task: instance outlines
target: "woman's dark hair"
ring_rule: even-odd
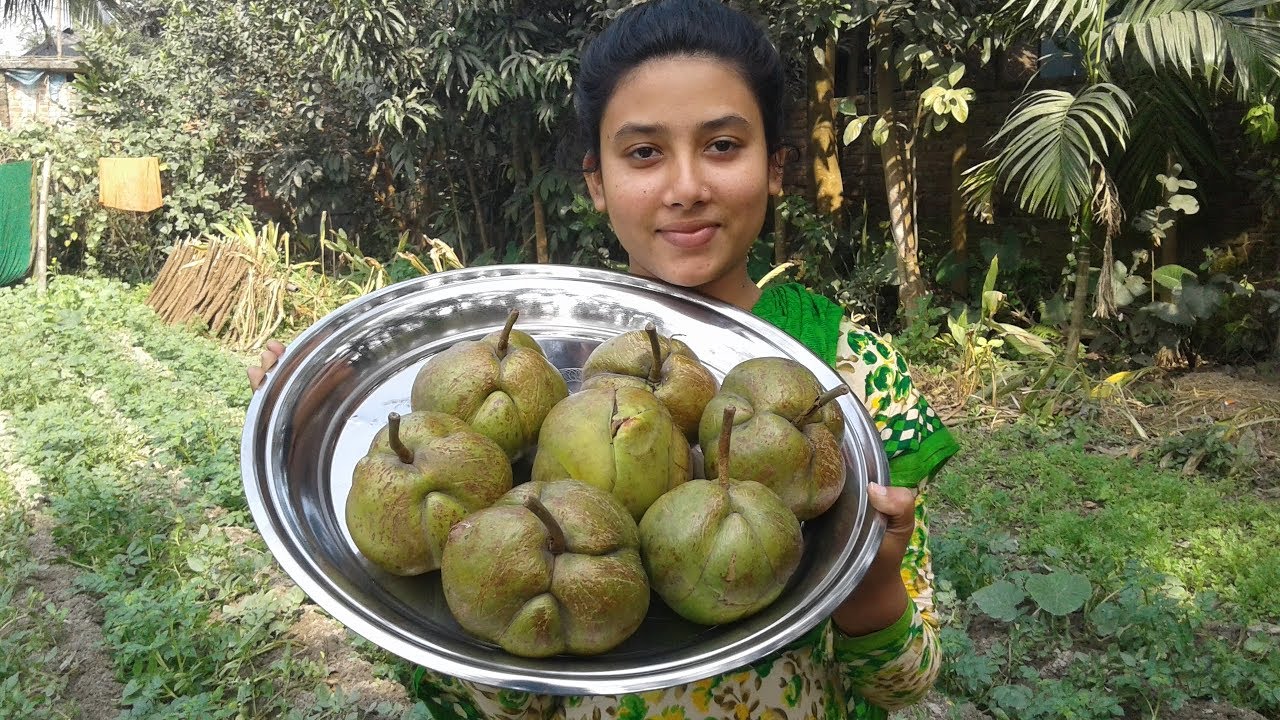
[[[581,150],[598,156],[600,148],[600,125],[604,109],[621,79],[630,71],[649,60],[682,55],[715,58],[736,68],[752,91],[760,107],[768,150],[772,153],[782,147],[784,68],[778,52],[763,29],[744,14],[725,5],[718,0],[651,0],[623,12],[590,43],[582,56],[573,97]]]

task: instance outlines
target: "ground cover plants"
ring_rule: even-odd
[[[50,565],[74,568],[74,594],[92,597],[109,666],[82,670],[109,674],[118,683],[116,696],[105,698],[126,717],[175,718],[282,717],[313,705],[302,717],[342,717],[357,704],[352,698],[338,704],[323,691],[324,665],[298,655],[285,634],[301,616],[302,593],[282,578],[248,517],[239,477],[238,444],[248,392],[242,369],[244,360],[186,331],[164,329],[141,303],[143,291],[112,281],[63,277],[36,303],[33,288],[0,291],[0,323],[8,329],[0,369],[0,404],[5,415],[7,468],[23,468],[35,476],[34,486],[21,493],[9,473],[3,491],[5,532],[1,594],[18,600],[6,603],[2,622],[18,631],[4,633],[6,672],[0,700],[0,717],[98,717],[115,715],[70,694],[61,676],[68,659],[83,648],[62,648],[58,604],[40,594],[32,580]],[[50,523],[57,556],[36,559],[24,547],[24,525],[35,510]],[[411,712],[407,704],[396,712],[385,708],[389,717]]]
[[[965,517],[941,524],[934,546],[948,662],[943,683],[947,692],[976,703],[996,717],[1033,718],[1176,717],[1190,703],[1224,703],[1275,717],[1280,710],[1280,663],[1275,588],[1280,585],[1280,506],[1257,495],[1246,483],[1215,477],[1188,476],[1150,463],[1088,451],[1090,442],[1105,441],[1100,427],[1079,423],[1066,432],[1050,433],[1026,424],[965,440],[963,452],[933,488],[940,507]]]
[[[162,326],[143,302],[146,290],[112,280],[57,276],[43,299],[29,286],[0,290],[0,481],[0,718],[448,718],[447,700],[415,696],[414,669],[344,631],[318,611],[276,567],[245,507],[238,462],[239,436],[250,395],[242,369],[251,357],[227,349],[193,328]],[[931,529],[946,666],[933,701],[902,716],[1019,718],[1198,717],[1207,709],[1226,717],[1280,717],[1280,605],[1273,590],[1280,585],[1280,508],[1274,495],[1236,467],[1204,431],[1153,439],[1133,453],[1100,414],[1081,412],[1072,420],[1011,422],[995,431],[956,419],[964,449],[933,482]],[[1176,392],[1154,386],[1140,393],[1152,404],[1177,402]],[[1186,460],[1204,451],[1196,472],[1185,473]]]

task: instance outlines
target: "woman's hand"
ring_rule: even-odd
[[[888,523],[884,538],[872,568],[883,562],[891,567],[897,574],[915,529],[915,503],[916,495],[913,490],[899,487],[886,487],[872,483],[868,488],[868,498],[872,507],[886,516]]]
[[[266,344],[266,349],[261,353],[259,365],[246,367],[246,372],[252,389],[256,390],[262,385],[267,373],[274,365],[278,359],[285,351],[285,346],[277,340],[269,340]]]
[[[872,507],[887,517],[887,528],[883,541],[873,562],[863,579],[851,595],[833,612],[833,620],[841,631],[852,636],[866,635],[888,627],[901,618],[910,600],[901,578],[901,565],[915,528],[915,493],[910,489],[872,484],[868,486],[868,498]]]

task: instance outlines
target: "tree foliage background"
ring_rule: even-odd
[[[88,71],[78,76],[79,116],[75,125],[0,132],[0,159],[55,157],[50,233],[61,269],[92,269],[132,280],[149,281],[175,243],[248,217],[284,223],[302,255],[322,255],[321,228],[342,229],[368,257],[430,250],[432,238],[450,245],[465,264],[544,261],[620,268],[625,260],[604,219],[582,194],[570,93],[583,43],[635,0],[465,0],[431,3],[385,0],[268,3],[258,0],[130,0],[108,4],[114,22],[82,29]],[[968,302],[992,253],[967,251],[960,174],[983,157],[999,156],[969,173],[968,193],[980,216],[1000,205],[1082,227],[1099,189],[1115,179],[1117,216],[1172,215],[1160,231],[1164,266],[1177,264],[1175,192],[1161,191],[1178,163],[1183,183],[1222,178],[1209,118],[1225,99],[1245,104],[1258,150],[1249,169],[1264,217],[1280,216],[1274,111],[1280,29],[1270,0],[1172,0],[1162,3],[1057,0],[1019,4],[998,0],[742,0],[737,4],[767,26],[788,65],[790,118],[803,117],[807,167],[793,167],[802,187],[780,202],[752,259],[757,275],[790,262],[790,274],[884,326],[928,296]],[[1087,262],[1103,243],[1080,231],[1062,283],[1053,284],[1062,258],[1044,259],[1039,298],[1015,288],[1021,324],[1041,324],[1041,333],[1087,334],[1082,312],[1086,298],[1137,297],[1136,262]],[[1088,77],[1052,88],[1033,84],[995,139],[965,129],[979,78],[992,57],[1018,45],[1034,48],[1052,40]],[[109,155],[161,157],[167,205],[146,217],[104,209],[96,204],[96,158]],[[918,157],[924,142],[954,148],[950,256],[924,257],[926,223],[920,218]],[[871,138],[882,170],[882,184],[857,190],[884,203],[886,218],[851,206],[840,159],[861,138]],[[1183,311],[1156,315],[1167,344],[1189,334]],[[1280,332],[1258,332],[1254,345],[1280,348]],[[1005,249],[1028,250],[1034,238],[998,240]],[[1255,325],[1276,319],[1268,306],[1250,311]],[[1014,281],[1015,264],[1004,251],[1001,280]],[[1045,204],[1058,196],[1073,198],[1070,213]],[[1055,311],[1074,299],[1071,324]],[[880,312],[891,285],[899,300]],[[10,14],[32,4],[14,1],[3,6]]]

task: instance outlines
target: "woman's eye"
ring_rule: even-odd
[[[736,143],[730,140],[717,140],[712,143],[711,147],[715,152],[722,153],[728,153],[736,147]]]
[[[631,151],[630,156],[635,159],[640,160],[647,160],[654,159],[658,154],[655,148],[646,146],[637,148]]]

